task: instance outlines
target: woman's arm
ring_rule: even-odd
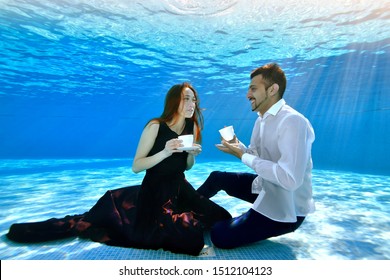
[[[199,148],[197,149],[192,151],[188,151],[187,162],[186,166],[186,170],[188,170],[192,168],[195,163],[195,156],[197,156],[201,151],[201,145],[197,143],[193,143],[193,146],[197,146]],[[193,131],[194,139],[197,139],[196,134],[197,133],[196,124],[194,124],[194,129]]]
[[[177,139],[172,139],[167,142],[164,149],[157,153],[152,156],[147,156],[154,144],[156,139],[160,123],[152,121],[145,127],[140,138],[137,149],[134,159],[132,168],[133,172],[138,173],[153,167],[162,161],[166,158],[172,155],[173,152],[182,152],[175,149],[181,145]]]
[[[188,154],[187,159],[186,170],[188,170],[192,168],[195,163],[195,156],[193,154],[189,153]]]

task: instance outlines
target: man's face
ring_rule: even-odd
[[[246,95],[251,104],[252,111],[260,112],[262,114],[266,112],[271,106],[271,101],[269,97],[268,90],[269,86],[267,86],[263,80],[263,79],[262,75],[258,75],[254,77],[251,80],[248,90],[247,95]]]

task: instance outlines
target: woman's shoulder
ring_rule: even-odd
[[[160,125],[160,121],[157,119],[153,119],[149,121],[146,126],[152,126],[156,125],[159,126]]]
[[[152,131],[158,131],[160,127],[160,121],[155,119],[150,120],[147,124],[146,123],[145,130]]]

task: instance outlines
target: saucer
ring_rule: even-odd
[[[199,148],[196,146],[191,146],[189,147],[181,147],[177,148],[177,150],[186,151],[198,150],[197,149]]]

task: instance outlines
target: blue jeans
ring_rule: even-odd
[[[252,209],[250,209],[245,213],[229,220],[224,220],[217,223],[212,227],[210,234],[212,242],[216,247],[228,249],[245,245],[295,231],[304,221],[305,217],[297,217],[297,222],[290,223],[274,221],[259,213]],[[247,173],[239,173],[214,171],[209,176],[202,186],[197,189],[198,193],[208,198],[214,196],[218,191],[223,190],[231,196],[253,203],[257,197],[257,194],[252,194],[251,189],[253,181],[258,175]]]

